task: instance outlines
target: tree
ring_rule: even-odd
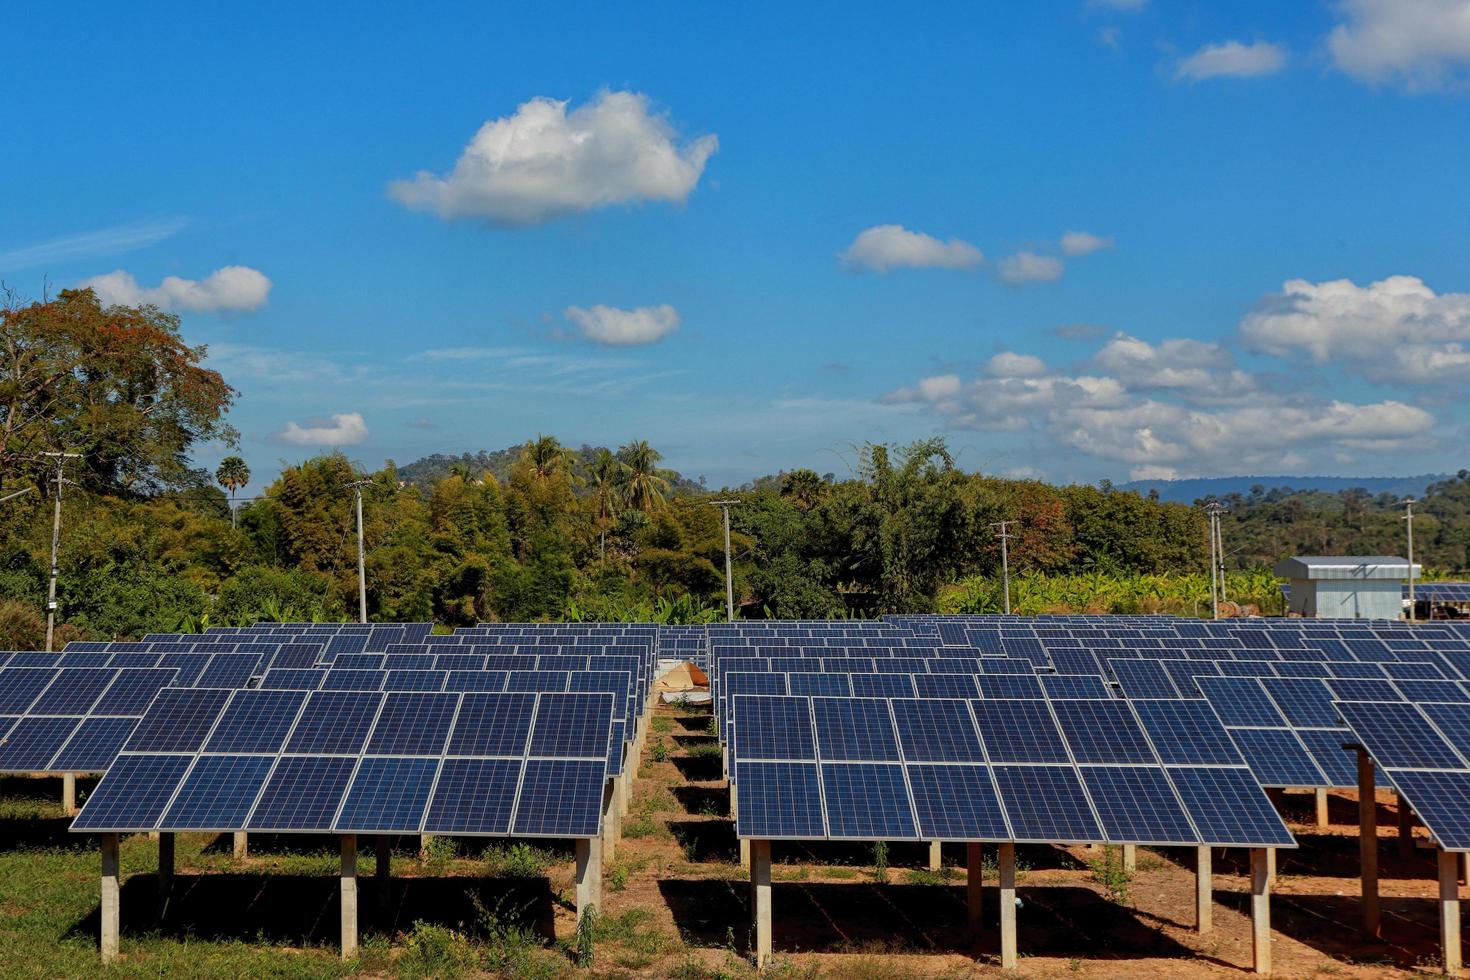
[[[826,484],[816,472],[807,468],[801,468],[785,474],[782,481],[780,495],[792,500],[799,509],[809,510],[820,501],[826,489]]]
[[[231,527],[236,527],[236,517],[235,496],[237,489],[248,484],[250,477],[250,471],[243,458],[237,455],[230,455],[222,458],[215,473],[217,482],[230,492]]]
[[[78,452],[84,455],[75,477],[85,490],[136,495],[198,484],[199,474],[191,468],[189,454],[196,442],[217,439],[233,446],[238,434],[223,421],[236,393],[216,371],[200,367],[207,349],[187,345],[180,335],[178,317],[152,307],[102,306],[91,289],[63,290],[56,299],[22,305],[12,293],[0,299],[0,480],[30,479],[46,489],[44,451]]]
[[[612,452],[603,448],[596,452],[591,468],[592,504],[595,522],[599,533],[599,558],[605,559],[607,530],[617,519],[622,502],[621,480],[626,467]]]
[[[657,464],[663,457],[645,440],[637,440],[619,448],[618,456],[625,468],[623,494],[628,507],[651,514],[665,504],[664,494],[668,492],[671,483],[658,471]]]
[[[569,473],[573,456],[572,452],[562,445],[554,436],[539,435],[533,440],[528,441],[523,452],[530,462],[534,477],[539,480],[546,480],[564,472]]]

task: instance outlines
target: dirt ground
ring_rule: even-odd
[[[1194,932],[1194,850],[1139,848],[1137,871],[1127,878],[1097,870],[1104,849],[1018,846],[1019,976],[1234,976],[1252,968],[1246,851],[1217,849],[1214,856],[1215,924],[1207,936]],[[773,849],[773,916],[777,974],[868,977],[955,976],[999,972],[995,875],[987,867],[984,930],[977,952],[966,927],[963,844],[945,847],[943,873],[927,871],[928,845],[896,843],[888,847],[886,874],[876,869],[872,845],[776,843]],[[646,748],[629,816],[604,888],[604,915],[615,918],[633,913],[649,930],[672,930],[682,941],[685,967],[667,956],[612,956],[632,976],[667,976],[698,964],[706,971],[731,973],[751,947],[748,876],[741,866],[718,757],[711,757],[706,715],[681,715],[660,705]],[[1357,801],[1351,792],[1330,796],[1330,827],[1317,829],[1312,795],[1287,795],[1279,804],[1301,847],[1279,851],[1271,908],[1273,973],[1277,976],[1384,977],[1438,971],[1440,953],[1434,851],[1421,846],[1403,854],[1397,841],[1395,795],[1379,793],[1382,939],[1365,940],[1360,927]],[[558,909],[557,934],[573,930],[572,911]],[[553,871],[553,889],[570,888],[570,869]]]

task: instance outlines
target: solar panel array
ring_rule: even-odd
[[[607,693],[485,693],[187,689],[161,691],[71,826],[77,832],[164,831],[318,833],[432,833],[497,836],[593,837],[599,835],[615,698]]]

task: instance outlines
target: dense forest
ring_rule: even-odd
[[[508,451],[424,459],[400,470],[391,462],[369,473],[342,454],[327,454],[287,468],[260,489],[241,458],[228,455],[212,474],[192,465],[193,451],[204,442],[236,442],[226,419],[236,393],[181,336],[178,318],[150,308],[102,307],[90,291],[66,291],[44,303],[8,303],[0,320],[0,494],[30,490],[0,506],[0,643],[33,646],[42,628],[54,493],[55,451],[81,454],[68,465],[59,582],[61,637],[112,637],[268,619],[342,619],[356,613],[356,537],[351,482],[371,480],[363,492],[369,615],[379,620],[433,620],[453,626],[483,620],[587,619],[706,620],[723,614],[723,533],[711,491],[662,468],[659,451],[642,440],[610,449],[571,449],[547,435]],[[1102,486],[1057,486],[959,471],[941,438],[899,447],[867,443],[857,477],[842,480],[801,468],[718,491],[739,501],[732,509],[735,590],[740,616],[793,618],[997,609],[1000,554],[993,522],[1016,521],[1009,549],[1018,611],[1199,611],[1207,577],[1205,520],[1201,509]],[[1275,583],[1256,566],[1293,551],[1396,552],[1402,531],[1397,500],[1355,493],[1286,495],[1262,492],[1227,498],[1233,593],[1268,606]],[[1470,472],[1433,487],[1420,508],[1421,553],[1433,566],[1461,569],[1470,539]]]

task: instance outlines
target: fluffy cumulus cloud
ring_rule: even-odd
[[[1470,378],[1470,294],[1437,293],[1416,276],[1395,276],[1362,287],[1346,279],[1316,283],[1299,279],[1286,282],[1279,293],[1264,298],[1240,323],[1241,338],[1250,349],[1279,356],[1303,353],[1319,364],[1332,363],[1374,381],[1393,383],[1463,383]]]
[[[1470,76],[1470,0],[1346,0],[1338,6],[1342,21],[1331,30],[1326,45],[1336,65],[1350,76],[1372,84],[1395,82],[1411,91],[1463,85]]]
[[[621,309],[597,304],[589,308],[574,306],[568,307],[563,315],[574,324],[583,338],[594,343],[609,346],[637,346],[655,343],[679,328],[681,320],[676,309],[669,305]]]
[[[283,429],[274,435],[276,441],[291,445],[311,447],[333,447],[360,444],[368,438],[369,431],[362,415],[356,412],[332,414],[329,419],[312,419],[303,424],[287,420]]]
[[[451,173],[441,176],[427,171],[389,185],[389,195],[407,207],[432,212],[445,219],[472,218],[507,227],[536,225],[571,214],[613,205],[646,201],[684,202],[696,186],[719,142],[713,133],[680,145],[667,118],[651,111],[649,100],[642,93],[604,92],[592,101],[568,111],[568,102],[542,97],[523,103],[513,115],[487,121],[465,148]]]
[[[1022,251],[1008,257],[1000,263],[999,275],[1003,282],[1018,285],[1023,284],[1055,282],[1062,277],[1064,269],[1063,261],[1053,256],[1047,256],[1028,251]]]
[[[1111,236],[1104,237],[1083,231],[1067,231],[1062,237],[1059,244],[1064,255],[1071,257],[1081,257],[1101,250],[1113,248],[1114,240]]]
[[[1199,81],[1219,77],[1257,77],[1277,73],[1285,67],[1288,57],[1286,48],[1263,40],[1247,44],[1231,40],[1220,43],[1206,45],[1180,61],[1175,70],[1175,80]]]
[[[1367,404],[1270,393],[1254,383],[1220,346],[1182,338],[1151,343],[1120,333],[1103,345],[1081,371],[1055,371],[1033,356],[1009,352],[993,357],[978,376],[968,379],[952,374],[925,378],[883,397],[885,403],[915,405],[940,417],[955,428],[1040,434],[1059,448],[1127,466],[1137,479],[1300,468],[1314,458],[1333,459],[1355,451],[1392,452],[1424,438],[1435,419],[1425,410],[1393,399]],[[1234,397],[1247,390],[1252,397]]]
[[[872,226],[859,233],[840,258],[851,267],[864,268],[883,273],[895,268],[922,268],[971,269],[983,263],[984,257],[980,248],[954,237],[945,242],[928,234],[909,230],[898,224]]]
[[[90,278],[78,284],[82,288],[91,288],[103,303],[129,306],[150,305],[174,312],[253,312],[265,304],[272,286],[270,279],[256,269],[243,266],[225,266],[199,281],[168,275],[157,287],[142,287],[131,273],[121,270]]]

